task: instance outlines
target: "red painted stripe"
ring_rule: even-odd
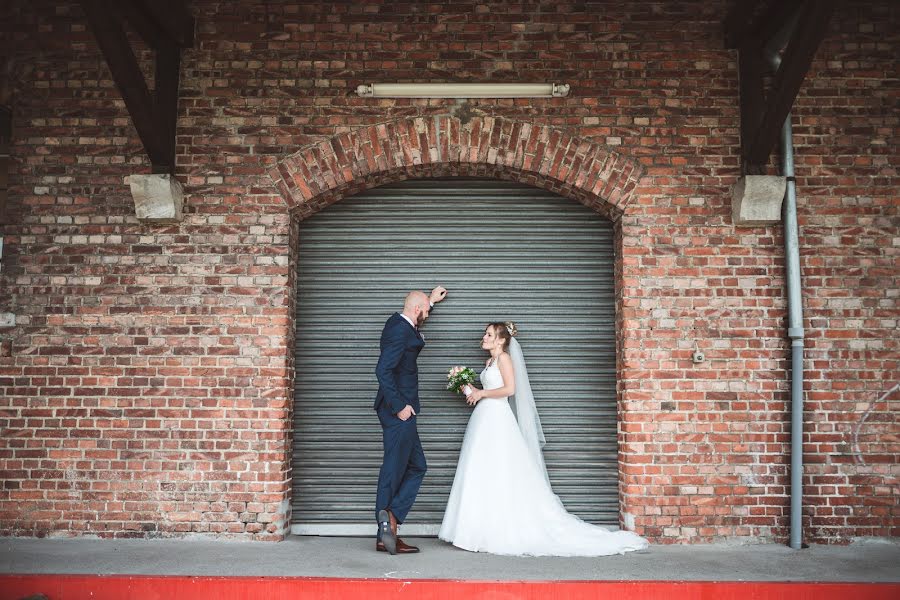
[[[515,600],[596,600],[600,598],[612,598],[616,600],[685,600],[689,599],[734,600],[893,600],[900,598],[900,583],[736,582],[640,581],[561,581],[503,582],[436,580],[410,580],[254,577],[131,576],[71,575],[0,575],[0,600],[18,600],[29,595],[42,593],[52,600],[208,600],[241,600],[245,599],[284,600],[310,599],[371,600],[394,599],[400,596],[420,600],[492,599]]]

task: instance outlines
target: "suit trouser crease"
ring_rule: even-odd
[[[403,421],[392,415],[379,415],[383,431],[384,458],[379,475],[376,503],[376,521],[378,510],[387,509],[391,511],[398,523],[403,523],[414,502],[427,468],[426,461],[417,430],[415,417]]]

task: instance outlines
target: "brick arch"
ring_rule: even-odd
[[[578,201],[618,224],[616,230],[617,244],[621,243],[624,225],[620,219],[632,200],[644,170],[636,160],[584,138],[574,137],[557,128],[495,117],[478,117],[463,122],[453,115],[407,119],[360,128],[303,148],[279,161],[268,173],[291,214],[291,242],[292,263],[296,263],[300,221],[343,198],[377,186],[413,178],[458,176],[487,177],[520,182],[551,191]],[[645,524],[635,503],[634,475],[619,469],[620,516],[624,525],[641,533]],[[623,380],[625,368],[623,360],[624,338],[622,294],[623,268],[622,253],[616,250],[616,329],[617,379]],[[295,270],[288,273],[287,315],[295,315],[296,291]],[[293,374],[294,320],[286,319],[289,373]],[[288,483],[282,506],[287,507],[280,523],[283,533],[289,529],[291,487]],[[633,452],[620,443],[619,460]],[[293,395],[294,383],[292,374],[287,384],[288,394]],[[289,435],[285,439],[288,458],[292,441]],[[292,420],[293,410],[289,407],[285,413],[288,423]],[[630,418],[620,409],[622,423]],[[290,474],[290,457],[283,468]]]
[[[496,117],[478,117],[463,121],[451,114],[432,117],[420,117],[369,126],[339,135],[299,150],[280,161],[267,172],[290,210],[305,218],[343,197],[376,186],[417,177],[464,176],[494,177],[530,184],[574,199],[615,221],[625,212],[643,173],[642,167],[634,159],[584,138],[572,136],[558,128]]]

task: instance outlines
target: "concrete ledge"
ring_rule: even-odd
[[[740,178],[732,189],[732,213],[733,221],[736,226],[762,226],[776,223],[781,220],[781,209],[786,187],[786,178],[780,176],[748,175]]]
[[[151,223],[169,223],[178,222],[182,219],[183,199],[183,190],[181,184],[172,176],[168,174],[152,174],[150,175],[131,175],[128,180],[135,205],[136,216],[141,221]]]
[[[225,577],[312,577],[419,580],[424,579],[449,579],[459,581],[671,581],[900,582],[900,544],[883,540],[840,546],[813,546],[801,551],[781,545],[732,546],[728,545],[652,546],[647,550],[606,557],[511,557],[463,551],[435,538],[417,538],[414,543],[422,548],[421,554],[393,556],[375,551],[373,535],[365,538],[332,538],[309,536],[290,536],[283,542],[235,542],[208,539],[132,540],[0,538],[0,574],[44,574],[147,575]],[[742,596],[713,596],[709,598],[746,598]]]

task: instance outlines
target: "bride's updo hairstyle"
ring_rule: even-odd
[[[487,326],[493,328],[496,336],[503,341],[502,351],[508,351],[508,349],[511,338],[517,334],[517,327],[513,322],[510,321],[506,322],[499,322],[491,323]]]

